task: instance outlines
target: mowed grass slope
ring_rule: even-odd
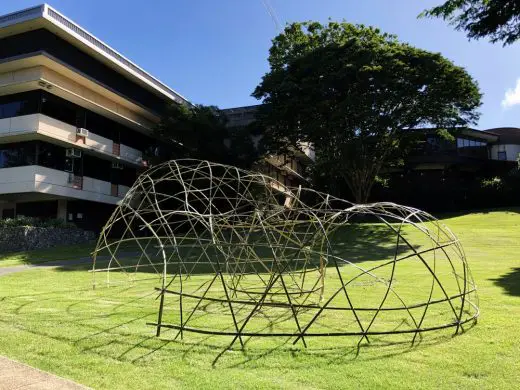
[[[291,389],[322,388],[517,388],[520,379],[520,214],[518,210],[475,213],[443,220],[462,241],[479,292],[481,315],[477,325],[458,336],[452,337],[453,330],[427,334],[413,347],[408,343],[386,343],[384,337],[374,339],[373,346],[364,346],[358,352],[356,346],[359,338],[320,338],[308,339],[309,348],[281,339],[263,338],[249,341],[244,352],[237,346],[222,356],[213,367],[212,362],[230,339],[185,333],[183,341],[173,341],[176,331],[163,331],[161,338],[155,338],[155,329],[145,323],[155,322],[158,303],[154,290],[155,282],[124,283],[113,287],[92,289],[92,276],[85,265],[68,268],[30,270],[0,278],[0,353],[23,362],[99,389],[206,388],[287,388]],[[373,246],[368,256],[358,252],[360,266],[370,267],[375,256],[381,261],[391,256],[391,241]],[[407,292],[417,278],[412,266],[403,265],[396,277]],[[206,319],[202,316],[197,324],[203,326],[213,320],[220,321],[209,306]],[[373,228],[364,240],[378,234]],[[352,246],[352,238],[345,238],[346,246]],[[370,285],[364,290],[370,300]],[[387,338],[391,341],[403,341],[398,338]],[[328,268],[327,278],[334,275]],[[9,256],[0,261],[9,261]]]
[[[33,265],[42,264],[48,262],[73,260],[84,257],[88,257],[95,247],[95,243],[88,243],[86,244],[65,246],[61,246],[50,249],[44,249],[22,252],[0,254],[0,268],[24,265]]]

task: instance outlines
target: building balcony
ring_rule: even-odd
[[[83,177],[75,176],[70,173],[35,165],[25,166],[0,169],[0,193],[7,197],[11,194],[39,194],[46,197],[76,199],[112,204],[116,204],[128,191],[130,187],[119,185],[114,185],[108,182],[84,176]]]
[[[271,155],[267,157],[266,156],[265,161],[272,166],[277,170],[283,175],[287,175],[291,177],[302,178],[303,172],[303,165],[298,163],[298,160],[294,157],[286,157],[279,155]]]
[[[53,140],[53,143],[59,143],[66,147],[71,147],[88,150],[113,158],[119,159],[132,164],[141,166],[143,165],[142,152],[138,150],[125,145],[116,144],[112,140],[90,132],[88,137],[80,137],[76,134],[77,128],[73,126],[42,114],[32,114],[28,115],[20,116],[10,118],[0,119],[0,142],[13,142],[37,139]]]
[[[301,142],[299,146],[299,150],[296,151],[296,155],[302,156],[303,157],[304,156],[313,162],[315,161],[315,150],[312,144],[311,144],[307,142]]]

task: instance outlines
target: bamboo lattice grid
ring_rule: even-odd
[[[358,205],[306,188],[289,188],[267,176],[233,167],[197,160],[174,160],[154,167],[141,175],[112,215],[101,233],[94,255],[94,273],[105,272],[109,283],[111,275],[126,275],[134,279],[156,277],[159,298],[156,327],[157,336],[165,329],[176,329],[176,338],[190,332],[231,337],[230,347],[248,337],[285,336],[306,346],[306,339],[321,336],[358,336],[360,341],[393,334],[409,335],[413,343],[422,333],[452,327],[458,334],[465,324],[476,320],[479,314],[476,290],[461,244],[452,232],[429,214],[420,210],[391,203]],[[101,252],[109,254],[108,264],[95,259]]]

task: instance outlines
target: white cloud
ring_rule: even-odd
[[[518,78],[516,82],[516,85],[514,89],[511,88],[506,91],[504,98],[501,103],[502,107],[506,109],[510,108],[516,105],[520,105],[520,78]]]

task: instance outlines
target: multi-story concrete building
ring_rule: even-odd
[[[490,159],[506,161],[516,161],[520,156],[520,128],[502,127],[504,128],[495,128],[485,131],[498,137],[496,141],[490,145],[489,155]]]
[[[455,167],[460,170],[470,172],[476,171],[496,160],[515,162],[520,154],[520,129],[508,127],[491,129],[483,131],[468,129],[458,132],[454,140],[446,140],[439,136],[434,129],[422,129],[416,131],[424,133],[423,142],[418,142],[416,149],[406,158],[404,167],[390,169],[391,172],[399,172],[403,170],[409,170],[439,172]],[[302,145],[301,149],[297,150],[289,156],[275,155],[269,155],[255,166],[258,170],[276,179],[287,186],[295,186],[305,182],[304,173],[304,168],[315,160],[315,150],[307,145]],[[228,118],[228,127],[237,129],[245,128],[255,121],[255,115],[259,106],[246,106],[222,110]],[[252,137],[257,144],[261,139],[261,134]]]
[[[302,144],[299,149],[294,149],[290,155],[268,155],[256,164],[253,168],[273,178],[278,182],[286,186],[295,187],[301,184],[306,184],[305,167],[312,163],[315,158],[315,152],[311,145]],[[253,105],[226,109],[222,110],[228,118],[228,127],[237,130],[244,129],[249,125],[254,122],[256,113],[259,106]],[[252,135],[254,143],[257,147],[261,141],[262,134]]]
[[[185,103],[184,98],[72,21],[46,4],[0,16],[0,217],[13,217],[19,215],[62,218],[85,227],[99,226],[133,183],[139,170],[147,166],[142,153],[151,144],[150,131],[165,104],[170,102]]]
[[[446,140],[436,134],[434,129],[417,130],[424,133],[423,142],[418,142],[416,149],[404,160],[407,168],[420,171],[431,170],[443,170],[455,167],[462,171],[476,171],[484,166],[492,166],[498,160],[506,163],[515,164],[520,154],[520,128],[495,128],[483,131],[471,129],[465,129],[457,132],[454,140]]]

